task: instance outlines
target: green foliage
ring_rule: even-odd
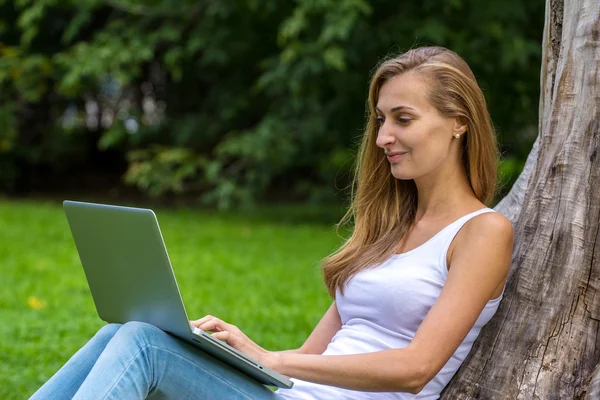
[[[124,178],[127,183],[136,184],[140,186],[152,196],[156,197],[163,193],[168,192],[181,193],[184,189],[184,185],[186,181],[194,178],[206,163],[205,159],[197,156],[192,152],[185,148],[166,148],[159,146],[151,146],[153,147],[131,151],[128,155],[130,166]]]
[[[280,207],[272,210],[260,209],[253,213],[214,213],[185,210],[156,210],[186,307],[191,319],[211,313],[240,326],[249,336],[268,349],[277,350],[296,348],[303,343],[330,304],[318,268],[318,261],[333,250],[340,240],[330,226],[339,216],[340,209],[314,208],[293,209]],[[65,216],[59,204],[43,203],[9,202],[0,200],[0,224],[12,228],[0,230],[0,258],[2,262],[2,278],[0,282],[0,398],[8,400],[27,398],[53,374],[80,347],[103,325],[96,312]]]
[[[499,184],[500,188],[497,197],[497,201],[501,200],[508,192],[515,182],[523,169],[525,165],[525,161],[521,159],[514,157],[505,157],[502,161],[498,168]]]
[[[206,0],[71,0],[63,3],[56,0],[5,0],[0,2],[0,129],[0,152],[6,156],[0,163],[0,190],[9,188],[24,175],[17,165],[40,166],[56,161],[63,170],[71,166],[70,159],[56,156],[65,150],[41,148],[49,128],[71,139],[59,142],[76,149],[75,143],[94,141],[101,152],[117,152],[129,167],[123,179],[156,197],[170,192],[199,194],[205,202],[223,207],[249,205],[269,193],[329,202],[339,196],[335,189],[346,185],[352,164],[352,155],[364,121],[364,110],[369,76],[379,59],[417,45],[434,44],[447,46],[462,55],[472,67],[485,92],[506,153],[522,160],[533,140],[529,132],[536,126],[540,52],[544,2],[539,1],[426,0],[400,3],[381,0],[300,0],[281,2],[265,0],[212,1]],[[87,139],[73,139],[74,132],[87,132]]]

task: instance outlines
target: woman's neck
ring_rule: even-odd
[[[483,205],[475,196],[466,175],[464,169],[457,168],[452,170],[432,176],[428,176],[415,179],[415,183],[418,191],[418,200],[417,209],[415,217],[415,223],[424,218],[431,219],[440,219],[451,218],[458,214],[462,214],[469,210],[479,208]]]

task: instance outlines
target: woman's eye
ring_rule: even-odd
[[[398,122],[401,124],[405,125],[411,122],[411,120],[407,118],[400,118],[399,117]]]
[[[376,119],[376,120],[378,124],[379,125],[383,125],[384,121],[385,123],[385,118],[384,118],[380,116],[379,115]]]

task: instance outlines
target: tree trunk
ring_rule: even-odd
[[[484,329],[464,364],[443,393],[443,399],[551,399],[599,397],[600,367],[594,372],[600,360],[600,251],[599,234],[600,220],[600,14],[600,0],[547,0],[541,80],[540,121],[537,154],[533,154],[513,191],[496,208],[512,220],[515,227],[515,244],[511,273],[501,305],[496,315]]]

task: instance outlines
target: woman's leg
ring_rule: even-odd
[[[107,344],[121,327],[119,324],[108,324],[101,328],[91,340],[69,359],[70,360],[33,395],[30,400],[55,399],[71,399],[77,391],[92,368]]]
[[[192,346],[167,334],[154,326],[139,322],[131,322],[123,325],[106,347],[74,397],[76,400],[125,399],[167,398],[172,399],[245,399],[249,400],[262,399],[281,399],[278,395],[259,383]]]

